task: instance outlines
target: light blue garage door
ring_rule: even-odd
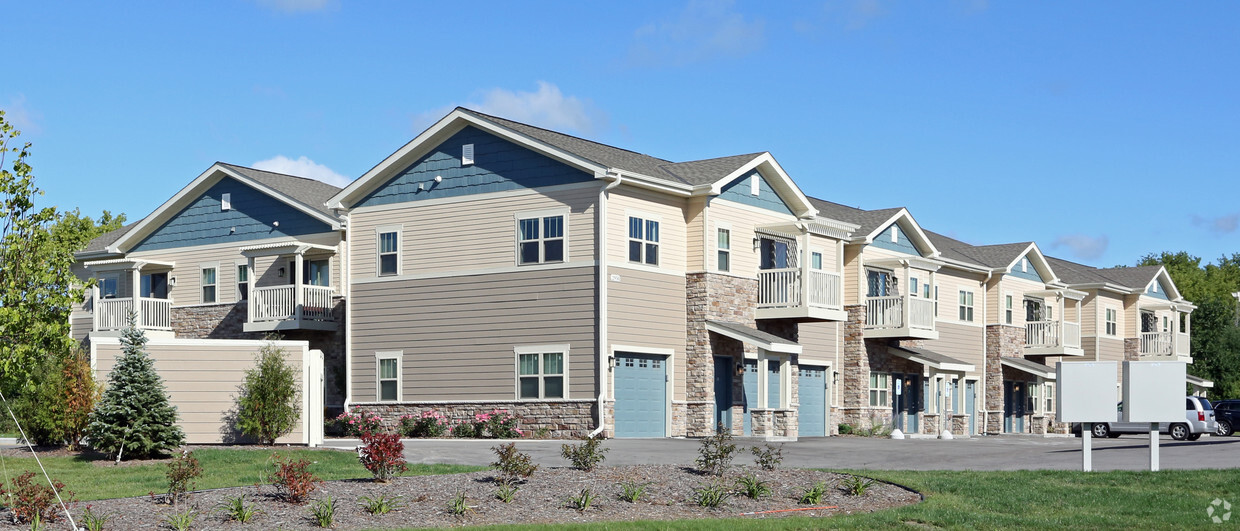
[[[798,412],[799,430],[799,436],[812,437],[826,436],[826,396],[827,384],[825,367],[816,366],[800,365],[798,372],[798,388],[799,408]]]
[[[667,393],[667,356],[662,356],[632,353],[617,353],[615,357],[614,385],[615,399],[615,428],[617,437],[666,437]]]

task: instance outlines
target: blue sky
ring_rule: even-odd
[[[827,2],[351,2],[336,0],[263,0],[171,3],[10,3],[4,8],[9,55],[0,89],[0,105],[34,145],[33,166],[46,203],[95,215],[107,208],[136,221],[218,160],[332,180],[356,178],[458,104],[679,162],[769,150],[809,195],[864,208],[906,206],[924,227],[979,245],[1034,240],[1049,254],[1100,266],[1132,263],[1146,253],[1181,249],[1210,260],[1240,249],[1240,30],[1240,3],[1208,2],[1175,6],[1153,2],[890,2],[879,0]]]

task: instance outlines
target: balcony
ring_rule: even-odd
[[[137,327],[145,331],[172,332],[171,315],[172,300],[146,297],[127,297],[125,298],[113,298],[97,299],[94,306],[93,321],[93,332],[118,332],[129,326],[131,315]]]
[[[245,332],[289,330],[296,329],[334,331],[337,326],[332,314],[333,304],[331,287],[308,285],[281,285],[255,288],[250,295],[247,307],[247,321],[244,326]]]
[[[1140,358],[1145,361],[1156,361],[1160,360],[1192,362],[1190,342],[1190,334],[1186,333],[1158,332],[1141,332],[1140,337]]]
[[[1080,356],[1084,354],[1081,344],[1081,336],[1079,323],[1051,320],[1027,322],[1025,326],[1026,330],[1025,355],[1047,355]]]
[[[866,297],[866,320],[864,332],[866,338],[938,339],[938,333],[935,329],[934,301],[905,295]]]
[[[762,270],[758,272],[758,302],[756,312],[756,319],[791,319],[799,321],[844,321],[847,316],[842,304],[842,280],[838,273],[810,269],[790,268]]]

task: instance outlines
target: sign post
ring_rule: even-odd
[[[1112,362],[1060,362],[1056,364],[1056,418],[1061,422],[1081,422],[1082,452],[1082,471],[1092,471],[1092,431],[1094,422],[1114,422],[1117,417],[1115,410],[1116,389],[1118,382],[1118,363]]]
[[[1181,422],[1185,421],[1184,396],[1184,384],[1186,372],[1186,362],[1138,362],[1126,361],[1122,364],[1124,368],[1123,389],[1123,421],[1133,423],[1149,423],[1149,466],[1151,471],[1159,471],[1159,424]]]

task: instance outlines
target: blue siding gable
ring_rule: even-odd
[[[1169,300],[1169,299],[1166,293],[1166,288],[1161,279],[1156,279],[1155,282],[1150,284],[1145,291],[1145,295],[1164,300]],[[1154,291],[1154,286],[1158,286],[1157,291]]]
[[[792,215],[792,211],[761,174],[757,171],[752,171],[748,175],[742,176],[722,187],[719,198],[765,209],[780,213]],[[754,178],[759,180],[759,194],[756,196],[751,193]]]
[[[1031,260],[1028,267],[1028,272],[1022,271],[1022,263],[1019,259],[1008,274],[1014,277],[1045,283],[1045,279],[1043,279],[1035,267]],[[1027,259],[1029,257],[1026,255],[1023,259]]]
[[[355,206],[372,206],[447,197],[453,197],[592,181],[593,175],[476,128],[470,125],[443,142],[361,200]],[[462,166],[462,151],[465,144],[474,144],[474,164]],[[436,176],[442,177],[442,182],[434,182]]]
[[[871,244],[876,247],[904,253],[916,256],[920,256],[921,254],[897,222],[893,222],[877,234]],[[897,233],[897,241],[893,242],[891,238],[891,233],[893,226]]]
[[[333,231],[331,226],[283,202],[230,177],[225,177],[212,186],[190,205],[180,211],[137,245],[130,251],[144,251],[282,237],[292,237]],[[221,201],[223,193],[230,193],[230,210],[221,210]],[[279,226],[273,226],[278,220]]]

